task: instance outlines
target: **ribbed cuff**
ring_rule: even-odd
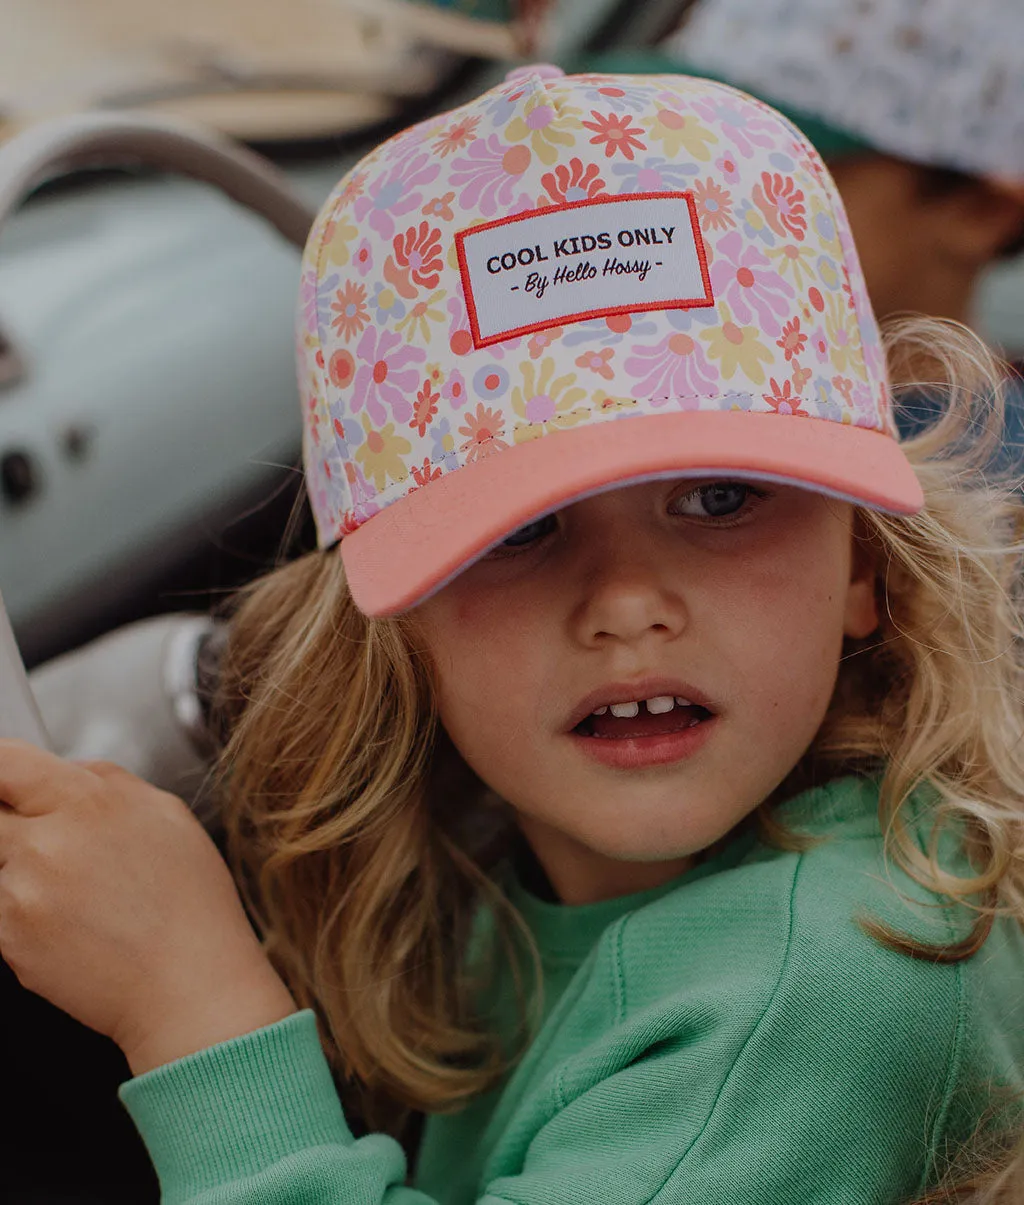
[[[188,1200],[213,1187],[258,1173],[272,1164],[299,1151],[327,1145],[351,1145],[354,1141],[345,1121],[329,1069],[318,1038],[314,1014],[307,1009],[273,1024],[154,1069],[123,1084],[118,1093],[144,1140],[161,1183],[163,1205]]]

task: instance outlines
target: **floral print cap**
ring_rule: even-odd
[[[588,493],[651,477],[729,475],[791,482],[877,508],[910,514],[923,503],[918,482],[896,441],[880,340],[844,212],[821,160],[796,128],[768,106],[724,85],[685,76],[564,76],[555,67],[522,68],[479,99],[399,133],[357,164],[336,186],[312,229],[304,258],[297,339],[307,485],[323,548],[339,541],[353,598],[370,615],[394,614],[415,605],[521,525]]]

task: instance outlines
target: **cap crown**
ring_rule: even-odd
[[[389,504],[466,464],[577,426],[687,410],[771,411],[790,421],[810,417],[892,431],[880,341],[844,213],[821,160],[798,131],[775,111],[731,88],[683,76],[553,76],[543,69],[514,78],[463,107],[406,130],[378,148],[340,181],[316,221],[304,259],[298,339],[308,487],[322,545],[332,543]]]

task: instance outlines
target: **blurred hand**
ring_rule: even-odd
[[[229,871],[209,837],[181,800],[146,783],[118,767],[104,763],[70,763],[20,742],[0,740],[0,952],[22,983],[91,1028],[112,1038],[124,1051],[134,1074],[280,1019],[296,1009],[291,997],[265,956],[246,916]]]

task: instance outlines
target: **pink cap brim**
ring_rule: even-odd
[[[896,440],[883,432],[820,419],[731,411],[691,412],[626,417],[549,435],[490,455],[429,483],[383,509],[342,541],[341,552],[351,593],[358,607],[369,616],[397,615],[427,598],[517,528],[588,495],[646,479],[674,476],[736,476],[794,484],[874,509],[912,515],[924,505],[920,483]]]

